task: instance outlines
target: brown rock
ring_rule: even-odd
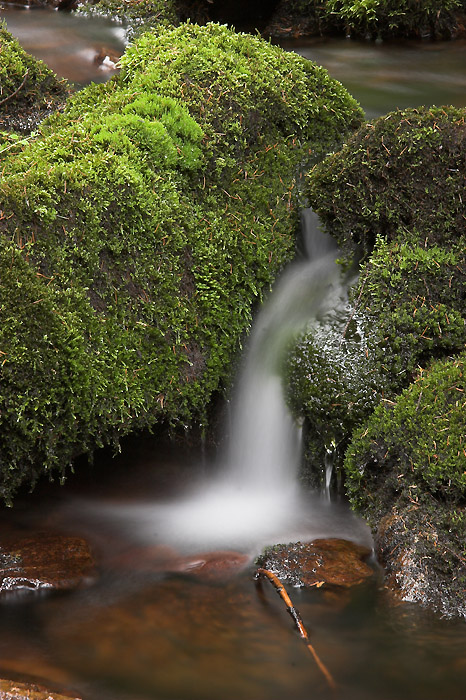
[[[113,558],[109,563],[111,568],[122,570],[129,569],[138,572],[188,573],[207,580],[225,580],[244,569],[252,561],[250,556],[234,551],[226,550],[198,553],[188,556],[184,556],[171,547],[160,545],[148,547],[133,547]]]
[[[56,693],[39,685],[0,679],[0,700],[72,700],[81,700],[73,696]]]
[[[196,575],[208,580],[224,580],[244,569],[251,561],[250,556],[233,551],[214,551],[190,557],[184,558],[179,561],[179,571],[185,571]]]
[[[322,539],[307,543],[297,543],[285,545],[280,545],[267,549],[257,562],[259,566],[270,570],[284,583],[289,583],[295,586],[311,586],[334,585],[346,587],[359,584],[375,572],[365,561],[371,553],[369,549],[349,541],[338,539]]]
[[[91,576],[94,565],[94,561],[88,545],[85,540],[75,537],[63,536],[46,533],[39,533],[33,536],[12,539],[2,542],[0,548],[0,594],[20,590],[36,590],[45,588],[56,589],[70,589],[78,586]]]

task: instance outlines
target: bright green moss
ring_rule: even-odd
[[[378,406],[365,427],[355,435],[346,456],[345,465],[348,492],[354,505],[373,515],[383,513],[389,505],[399,498],[419,500],[425,491],[440,499],[445,499],[460,504],[464,503],[466,495],[466,438],[464,429],[466,416],[466,372],[465,357],[464,353],[457,358],[435,362],[428,368],[420,370],[416,380],[394,401],[386,401]]]
[[[56,114],[42,125],[38,137],[13,158],[6,158],[0,190],[3,301],[0,306],[1,324],[4,328],[0,428],[3,497],[8,500],[22,481],[33,481],[40,470],[63,472],[74,455],[118,439],[119,435],[163,421],[176,425],[204,419],[211,392],[220,389],[250,322],[252,305],[293,253],[299,191],[299,169],[342,140],[362,119],[361,111],[339,83],[330,79],[325,71],[256,38],[236,34],[224,27],[186,25],[157,36],[147,33],[123,56],[120,76],[103,85],[93,85],[74,96],[63,114]],[[15,304],[20,304],[22,278],[28,281],[28,307],[43,314],[29,321],[27,312],[10,333],[5,319],[15,319]]]

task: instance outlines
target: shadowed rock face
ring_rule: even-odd
[[[367,578],[374,574],[374,570],[365,562],[371,553],[369,549],[346,540],[336,539],[322,539],[307,543],[298,543],[286,545],[280,545],[268,548],[258,560],[259,566],[271,570],[282,582],[297,586],[311,586],[334,585],[347,587],[361,583]]]
[[[260,29],[264,27],[270,19],[279,3],[278,0],[239,0],[208,0],[207,9],[209,16],[211,20],[234,25],[236,28],[249,27],[254,26]]]

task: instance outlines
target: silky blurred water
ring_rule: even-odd
[[[64,77],[79,85],[105,81],[116,71],[102,62],[107,55],[111,58],[119,57],[124,50],[125,32],[121,25],[103,18],[95,17],[91,18],[75,16],[65,11],[57,11],[50,8],[4,4],[0,3],[0,19],[5,21],[8,29],[28,52],[37,58],[44,61],[59,77]]]

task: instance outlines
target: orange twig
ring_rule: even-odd
[[[321,660],[310,641],[309,636],[298,611],[294,606],[285,588],[276,575],[267,569],[259,568],[256,572],[256,580],[260,582],[261,577],[266,577],[272,584],[286,605],[287,610],[293,619],[297,627],[300,636],[304,642],[308,650],[311,654],[319,669],[325,678],[329,686],[332,690],[336,690],[336,684],[331,674],[325,665]]]

